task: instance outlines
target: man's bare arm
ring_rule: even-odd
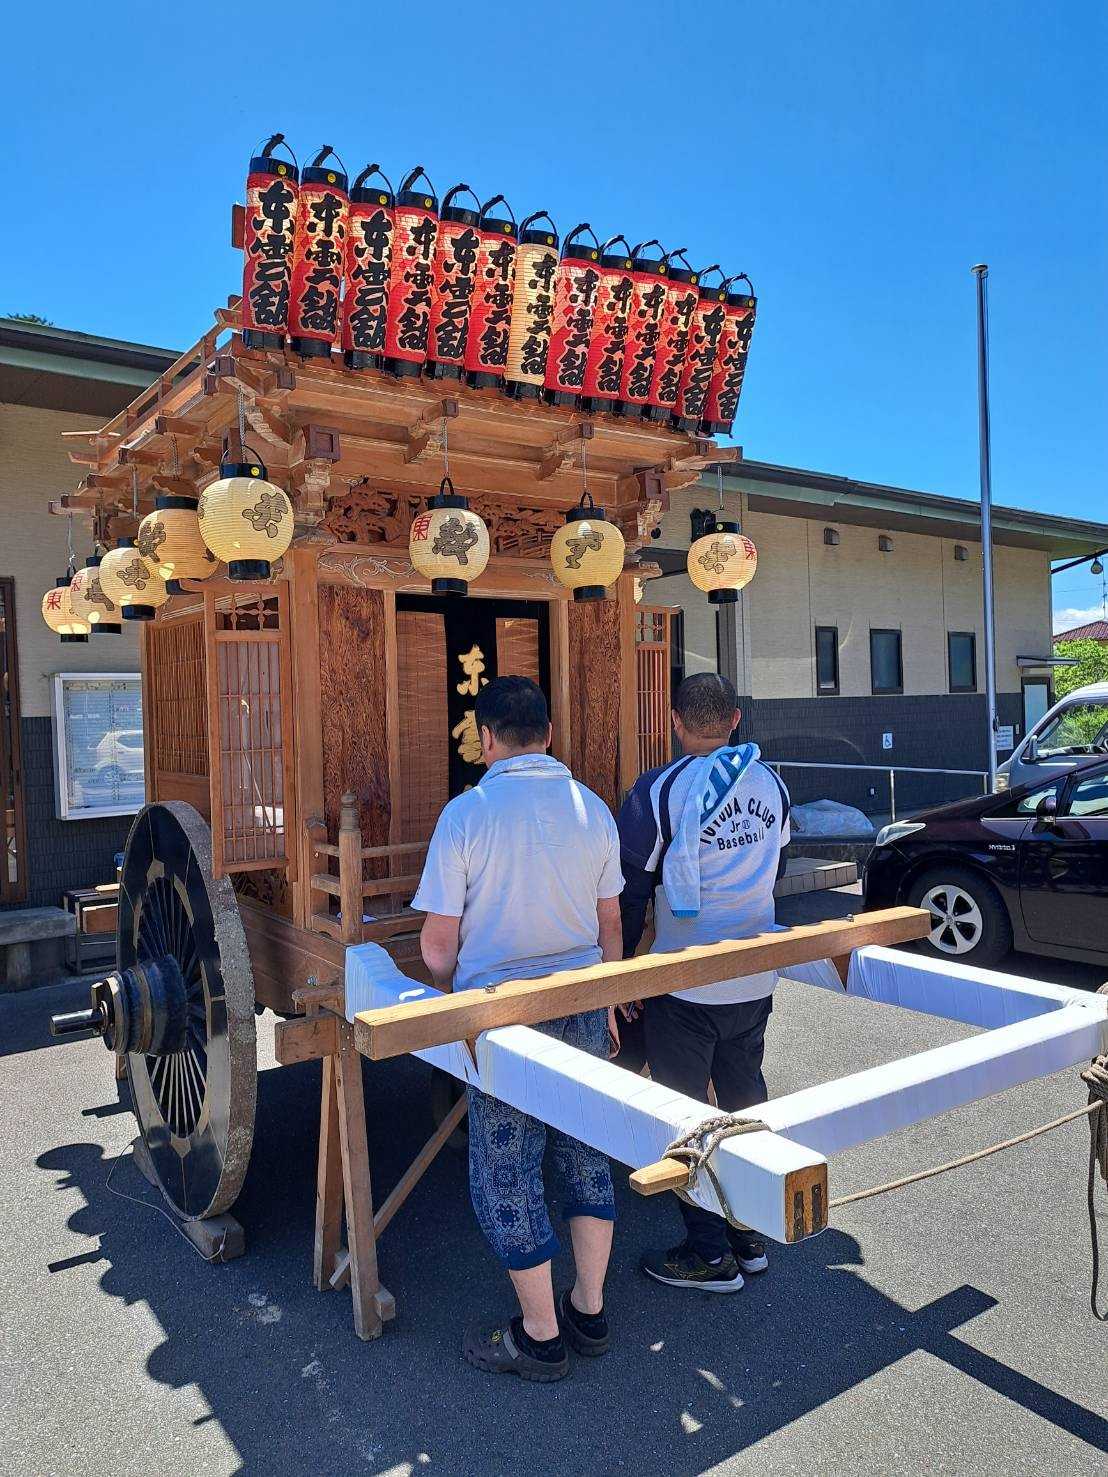
[[[447,992],[452,990],[454,972],[457,964],[459,944],[460,918],[428,912],[423,923],[420,938],[422,956],[437,987]]]
[[[623,956],[623,939],[619,897],[597,900],[598,940],[602,953],[602,961],[607,962],[621,960]]]

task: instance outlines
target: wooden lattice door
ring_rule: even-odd
[[[666,763],[672,756],[671,721],[671,704],[670,631],[672,612],[666,607],[639,606],[637,611],[636,658],[638,673],[638,763],[640,772]]]

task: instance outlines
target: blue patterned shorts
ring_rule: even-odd
[[[609,1161],[601,1152],[470,1086],[469,1091],[469,1159],[471,1199],[480,1226],[502,1265],[513,1270],[527,1269],[549,1260],[559,1249],[546,1206],[541,1168],[548,1134],[565,1189],[563,1217],[587,1216],[614,1221],[614,1197]],[[602,1009],[542,1023],[534,1028],[592,1055],[608,1056],[607,1012]]]

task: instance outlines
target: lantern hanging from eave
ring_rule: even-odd
[[[756,316],[756,301],[749,278],[740,273],[726,282],[725,316],[705,403],[701,425],[707,435],[730,434],[737,410]],[[733,290],[730,284],[746,282],[749,293]]]
[[[505,377],[505,392],[516,398],[539,398],[543,393],[552,326],[555,280],[558,267],[558,236],[551,217],[543,210],[526,218],[520,225]],[[549,229],[536,226],[535,222],[544,219],[548,222]]]
[[[673,410],[672,423],[685,431],[696,431],[703,413],[716,356],[726,316],[726,287],[723,283],[709,287],[703,279],[710,273],[723,274],[717,264],[702,271],[685,360],[678,387],[677,400]]]
[[[503,383],[507,363],[514,291],[518,228],[510,206],[502,194],[483,202],[478,227],[480,240],[465,357],[467,383],[476,388],[499,386]],[[491,214],[492,208],[501,204],[507,213]]]
[[[438,226],[438,203],[433,187],[422,167],[418,164],[401,182],[396,200],[386,322],[384,367],[398,376],[420,375],[427,356],[427,339],[434,284],[434,258]],[[416,190],[413,183],[421,174],[426,182],[427,190]]]
[[[244,345],[253,349],[283,349],[287,329],[291,267],[298,192],[298,166],[272,157],[272,150],[285,142],[282,134],[275,134],[266,142],[261,154],[250,159],[244,212],[242,321]]]
[[[74,571],[56,579],[54,588],[47,591],[42,600],[42,615],[48,626],[59,635],[61,641],[66,643],[87,642],[90,629],[89,623],[76,617],[73,611],[70,586]]]
[[[151,564],[140,555],[133,538],[122,538],[116,547],[104,555],[100,565],[100,581],[105,592],[119,607],[124,620],[152,620],[157,610],[170,598],[165,581]]]
[[[621,375],[619,410],[632,418],[643,414],[648,401],[667,299],[668,267],[666,257],[650,258],[643,254],[650,247],[662,248],[657,240],[640,243],[631,250],[633,286],[626,345]]]
[[[95,552],[88,559],[85,566],[74,575],[70,583],[72,609],[77,621],[89,624],[95,634],[120,634],[122,629],[118,608],[102,587],[99,571],[101,556]]]
[[[619,526],[605,520],[605,509],[596,506],[590,493],[586,489],[579,505],[569,511],[564,525],[555,533],[551,543],[550,555],[555,575],[562,584],[572,590],[576,601],[604,599],[607,588],[619,577],[624,565],[625,541]]]
[[[757,551],[752,541],[740,532],[738,522],[716,519],[713,530],[705,533],[692,544],[688,552],[687,566],[689,578],[696,587],[708,593],[709,602],[713,604],[734,603],[738,598],[738,592],[753,579],[757,568]]]
[[[582,223],[573,229],[565,239],[556,275],[552,330],[547,362],[546,381],[547,398],[555,405],[576,405],[583,394],[584,376],[596,304],[596,294],[600,279],[599,262],[599,243],[589,223]],[[576,239],[586,231],[593,237],[591,246]]]
[[[221,463],[219,479],[208,486],[200,497],[197,508],[201,536],[206,546],[216,558],[227,562],[229,578],[233,581],[269,580],[272,575],[272,565],[290,546],[294,532],[294,516],[291,502],[283,490],[266,479],[266,470],[260,460],[236,462],[225,460]]]
[[[355,180],[350,193],[345,260],[341,342],[346,367],[356,370],[379,367],[384,351],[395,198],[391,183],[376,164],[370,164]],[[387,188],[366,185],[366,181],[376,173]]]
[[[481,203],[468,185],[460,182],[443,196],[434,255],[432,298],[428,323],[427,346],[428,373],[434,378],[461,378],[465,368],[466,347],[480,238],[477,226]],[[475,209],[455,204],[457,196],[464,193],[472,195]]]
[[[344,267],[348,207],[347,176],[332,148],[325,145],[302,171],[294,235],[288,323],[291,348],[302,357],[328,357],[340,334],[340,297]],[[322,163],[331,154],[337,163],[330,167]]]
[[[634,283],[630,245],[624,236],[614,236],[601,245],[599,260],[600,279],[598,284],[591,336],[586,360],[583,387],[589,410],[613,410],[618,401]],[[623,250],[614,250],[621,242]]]
[[[431,593],[437,596],[465,596],[470,582],[478,578],[487,565],[490,552],[489,532],[483,520],[469,508],[468,499],[455,493],[450,477],[443,477],[438,494],[429,500],[427,510],[414,519],[410,529],[409,550],[411,561],[416,571],[431,581]]]
[[[207,547],[201,534],[196,499],[178,495],[158,494],[154,509],[143,518],[138,528],[137,549],[140,557],[147,561],[162,580],[166,581],[169,594],[180,594],[182,579],[203,580],[211,576],[218,566],[218,561]]]
[[[669,423],[676,403],[680,381],[688,349],[697,302],[700,272],[691,268],[682,249],[670,254],[664,313],[650,386],[649,400],[645,414],[651,420]],[[674,258],[681,258],[683,266],[674,265]]]

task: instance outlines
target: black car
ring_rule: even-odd
[[[993,965],[1012,949],[1096,963],[1108,963],[1108,760],[1099,756],[1060,776],[930,810],[882,828],[864,868],[863,886],[867,909],[906,903],[927,908],[935,922],[921,949],[934,955],[980,965]]]

